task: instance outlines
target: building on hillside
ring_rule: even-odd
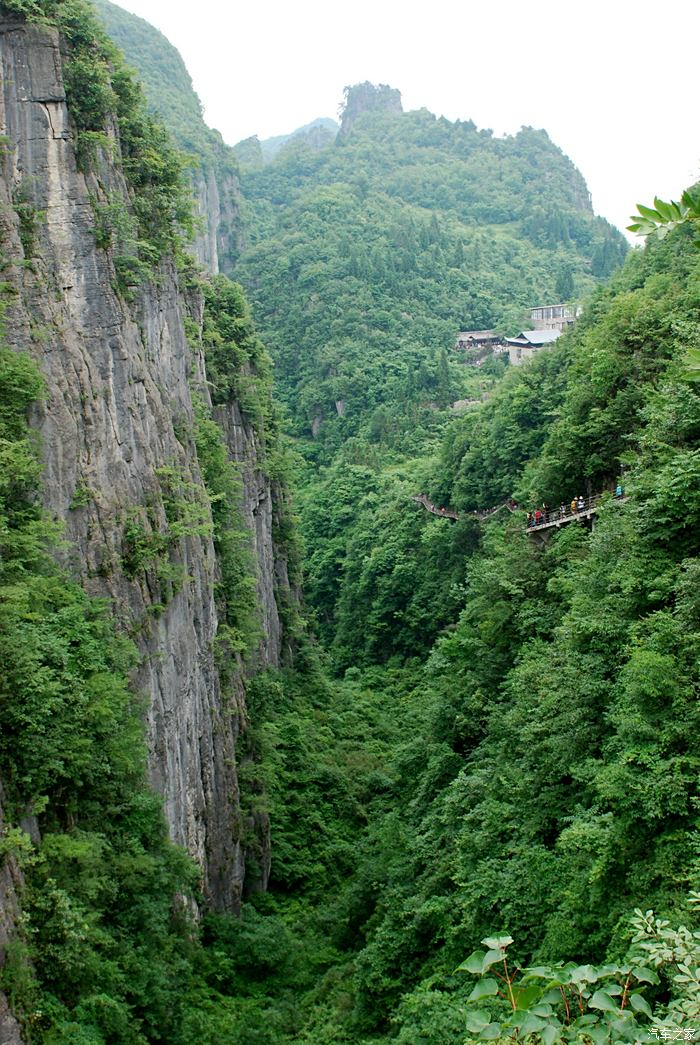
[[[557,330],[561,332],[574,323],[581,313],[581,307],[564,303],[562,304],[535,307],[530,310],[530,316],[533,329],[538,330]]]
[[[493,330],[459,331],[454,344],[454,350],[464,353],[464,362],[474,365],[479,365],[488,354],[498,350],[503,344],[502,338]]]
[[[515,366],[520,365],[531,360],[538,351],[550,345],[561,336],[562,331],[558,329],[540,329],[536,330],[522,331],[516,338],[506,338],[510,363]]]
[[[495,330],[473,330],[459,332],[455,342],[454,348],[463,350],[487,348],[501,343],[501,339],[497,334]]]

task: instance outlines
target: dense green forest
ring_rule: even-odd
[[[457,330],[496,327],[512,335],[527,324],[527,309],[541,302],[583,297],[623,259],[626,245],[619,232],[592,214],[586,186],[579,172],[542,131],[524,128],[514,137],[497,138],[468,121],[452,123],[423,110],[407,113],[367,107],[381,89],[361,84],[347,92],[346,109],[358,110],[336,141],[321,147],[302,138],[290,142],[269,164],[249,168],[241,155],[246,247],[236,266],[237,277],[247,286],[265,339],[276,363],[278,393],[290,409],[297,435],[313,431],[331,452],[360,431],[394,427],[403,435],[415,427],[414,413],[429,404],[443,405],[466,394],[464,368],[454,365],[450,352]]]
[[[125,682],[135,651],[115,634],[109,618],[55,563],[58,532],[37,506],[41,469],[26,415],[43,386],[27,357],[0,349],[0,584],[2,588],[0,773],[17,819],[27,794],[38,796],[43,842],[35,848],[19,830],[0,839],[0,856],[20,854],[27,877],[25,924],[0,981],[23,1016],[27,1040],[40,1045],[138,1045],[143,1042],[299,1045],[456,1045],[481,1040],[610,1042],[644,1040],[650,1016],[684,1030],[700,1024],[700,933],[688,900],[700,886],[698,817],[700,638],[700,392],[691,366],[700,348],[700,253],[687,226],[626,256],[622,236],[591,212],[583,179],[543,132],[526,129],[507,139],[429,114],[374,111],[360,115],[336,142],[294,139],[266,164],[242,153],[246,249],[237,264],[274,360],[295,451],[310,629],[297,632],[295,665],[248,681],[247,801],[272,822],[271,887],[248,897],[240,916],[190,916],[197,875],[185,855],[167,842],[159,803],[145,784],[142,709]],[[271,375],[241,290],[223,278],[205,282],[203,341],[215,403],[241,395],[252,420],[274,435],[272,469],[288,468],[267,394]],[[169,222],[154,207],[140,211],[142,264],[175,245],[184,277],[200,282],[183,256],[178,225],[187,224],[182,171],[130,79],[109,46],[76,0],[61,28],[84,64],[98,56],[105,90],[116,91],[122,121],[162,152]],[[518,328],[527,307],[554,298],[569,280],[586,310],[574,329],[525,368],[492,361],[479,370],[457,364],[448,351],[459,327]],[[225,616],[239,643],[250,640],[245,570],[236,541],[235,495],[210,416],[200,415],[197,445],[215,514]],[[480,520],[473,512],[513,497],[526,508],[603,490],[622,480],[626,499],[605,498],[593,529],[571,522],[539,542],[526,532],[523,511]],[[508,1030],[509,992],[489,975],[507,956],[516,965],[536,965]],[[411,499],[419,491],[460,511],[460,519],[435,518]],[[240,363],[253,366],[259,379],[240,388]],[[474,400],[463,415],[448,408],[460,396]],[[85,131],[96,133],[100,112],[85,114]],[[13,0],[12,9],[36,9],[34,0]],[[174,119],[195,120],[177,101]]]
[[[455,522],[430,516],[403,495],[394,468],[354,469],[342,461],[326,472],[304,511],[313,596],[327,627],[334,664],[356,696],[332,699],[327,707],[279,693],[271,714],[272,811],[279,845],[270,894],[259,901],[255,917],[282,918],[300,934],[289,946],[306,946],[320,933],[328,951],[299,1010],[301,1042],[464,1042],[465,1004],[474,980],[454,970],[482,938],[507,930],[519,961],[620,962],[630,946],[632,911],[652,908],[673,920],[684,920],[686,896],[699,882],[697,818],[698,728],[698,452],[700,398],[687,366],[699,339],[700,259],[688,229],[631,255],[621,272],[595,295],[578,327],[530,365],[507,374],[486,404],[449,424],[439,457],[424,474],[429,492],[466,509],[514,493],[525,504],[566,501],[586,485],[597,491],[623,473],[628,500],[604,505],[592,533],[576,523],[540,545],[524,532],[522,515]],[[297,989],[283,980],[265,1003],[276,1007]],[[622,1027],[589,1040],[638,1040]],[[360,818],[350,853],[341,834]],[[647,997],[668,1002],[668,979]]]

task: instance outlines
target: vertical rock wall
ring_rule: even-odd
[[[219,175],[212,169],[202,168],[194,173],[193,186],[199,215],[202,221],[202,227],[196,238],[194,246],[195,256],[201,265],[214,274],[230,272],[240,249],[242,236],[239,215],[240,188],[237,178],[231,173]],[[228,148],[222,144],[221,150]]]
[[[138,570],[128,568],[128,529],[138,527],[144,534],[167,532],[163,483],[172,482],[190,499],[202,486],[192,437],[193,411],[189,381],[205,386],[204,362],[188,344],[184,330],[184,314],[200,319],[201,300],[184,302],[175,269],[164,264],[157,281],[134,290],[128,303],[115,289],[115,269],[108,253],[95,247],[94,203],[127,192],[120,175],[103,157],[97,177],[78,171],[62,80],[62,59],[56,32],[5,18],[0,20],[0,133],[6,136],[0,183],[0,239],[7,281],[12,284],[7,323],[10,342],[19,349],[30,348],[46,376],[47,395],[34,420],[43,440],[45,507],[66,525],[68,563],[92,594],[110,598],[118,625],[136,640],[143,657],[133,685],[148,696],[149,765],[153,782],[162,795],[172,839],[186,847],[202,866],[205,895],[214,909],[237,909],[245,873],[235,755],[236,739],[245,721],[243,673],[239,663],[227,692],[223,693],[213,651],[218,622],[214,593],[217,565],[211,536],[205,528],[171,543],[164,560]],[[272,544],[270,483],[254,465],[255,446],[237,437],[231,441],[246,473],[246,509],[259,562],[258,581],[263,625],[262,662],[277,664],[281,642],[273,576],[284,577]],[[246,428],[235,404],[230,412]]]

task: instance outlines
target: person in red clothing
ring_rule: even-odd
[[[535,525],[539,525],[542,521],[543,516],[541,511],[538,507],[534,514]]]

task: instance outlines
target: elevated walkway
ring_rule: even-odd
[[[583,506],[572,512],[571,506],[567,506],[563,512],[559,509],[547,512],[542,522],[527,527],[527,533],[538,533],[553,529],[557,529],[566,524],[575,521],[586,521],[596,515],[600,504],[605,494],[601,493],[584,499]],[[628,499],[624,495],[614,498],[619,503],[624,502]]]
[[[583,506],[573,511],[569,505],[564,510],[558,509],[546,512],[543,520],[526,528],[528,534],[540,533],[555,529],[574,521],[587,521],[596,515],[602,499],[609,491],[583,499]],[[467,513],[459,513],[453,509],[435,505],[425,494],[412,495],[411,499],[422,506],[433,515],[454,520],[465,518],[476,518],[484,521],[505,509],[513,513],[519,510],[512,501],[506,502],[489,509]],[[626,502],[627,496],[614,497],[618,503]]]
[[[517,510],[513,507],[512,502],[505,502],[499,505],[489,509],[467,513],[459,513],[450,508],[439,507],[429,500],[425,494],[414,495],[410,498],[415,502],[421,504],[427,511],[439,517],[443,517],[458,520],[464,518],[478,518],[480,521],[486,519],[505,509],[511,512]]]

